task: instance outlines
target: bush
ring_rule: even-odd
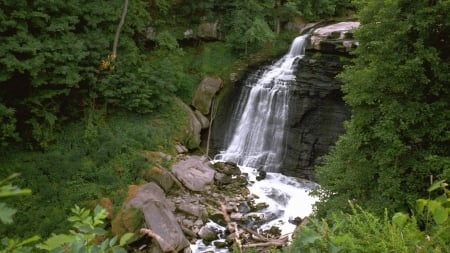
[[[405,213],[396,213],[390,218],[386,209],[383,219],[350,203],[352,213],[333,212],[329,219],[311,219],[310,223],[301,227],[293,242],[291,247],[283,252],[303,252],[307,253],[324,252],[407,252],[450,252],[450,221],[449,217],[450,211],[450,191],[446,188],[447,184],[442,181],[434,183],[428,190],[430,193],[440,189],[444,193],[435,199],[420,199],[416,201],[417,205],[415,215],[411,216]]]

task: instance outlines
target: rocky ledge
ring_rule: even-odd
[[[130,244],[144,252],[191,252],[190,246],[201,240],[204,245],[210,244],[217,248],[231,248],[235,243],[241,248],[244,244],[257,248],[261,243],[266,246],[283,246],[287,244],[288,238],[279,238],[279,230],[275,227],[261,235],[254,230],[260,220],[256,217],[245,215],[251,212],[255,212],[267,206],[263,204],[255,204],[255,196],[250,194],[247,188],[248,178],[235,164],[226,162],[211,163],[203,157],[181,155],[178,162],[172,166],[171,171],[158,166],[152,169],[143,177],[149,182],[139,186],[131,186],[122,209],[113,222],[113,232],[140,231],[143,237]],[[133,226],[129,225],[131,220],[143,221]],[[210,220],[226,229],[221,230],[210,222]],[[220,235],[224,239],[218,241]]]
[[[359,22],[348,21],[346,22],[342,22],[336,23],[318,28],[314,30],[311,36],[310,40],[309,49],[312,49],[327,53],[347,53],[351,51],[357,47],[358,43],[353,37],[354,31],[358,28],[360,24]]]

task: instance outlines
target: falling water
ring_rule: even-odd
[[[234,162],[242,166],[257,168],[262,168],[266,171],[277,172],[283,158],[285,148],[286,144],[285,139],[285,126],[288,114],[289,88],[295,80],[294,70],[299,60],[304,57],[307,35],[303,35],[296,38],[293,42],[288,53],[275,63],[264,70],[263,73],[256,73],[245,81],[245,88],[239,98],[237,108],[233,114],[233,119],[237,122],[231,133],[230,141],[226,150],[217,155],[215,159]]]

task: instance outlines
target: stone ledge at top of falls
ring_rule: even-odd
[[[310,43],[308,49],[312,49],[327,53],[347,53],[353,50],[358,46],[358,42],[353,38],[353,34],[355,30],[359,27],[360,23],[353,21],[346,21],[332,24],[315,29],[312,34],[310,39]]]

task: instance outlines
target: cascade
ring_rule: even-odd
[[[290,95],[290,88],[296,85],[295,72],[299,62],[305,55],[306,42],[308,35],[301,35],[294,40],[287,54],[273,64],[260,69],[246,79],[232,114],[232,122],[225,137],[226,149],[215,156],[214,161],[227,161],[236,163],[247,176],[249,183],[248,188],[252,194],[258,196],[254,203],[264,203],[269,206],[254,212],[244,214],[245,219],[251,222],[258,216],[258,231],[269,229],[274,226],[280,229],[282,235],[290,235],[297,226],[290,222],[297,217],[302,218],[312,213],[312,205],[317,199],[309,195],[310,191],[319,185],[311,181],[282,175],[278,170],[283,160],[287,143],[286,138],[286,130],[288,115]],[[228,249],[217,248],[212,244],[206,244],[200,240],[190,247],[194,253],[207,252],[218,252],[229,253]],[[267,172],[263,180],[257,180],[261,168]],[[218,224],[210,224],[215,227]]]
[[[228,141],[228,147],[217,155],[214,159],[234,162],[241,166],[259,168],[269,172],[278,172],[279,166],[282,162],[285,151],[286,141],[285,127],[288,114],[289,88],[295,81],[295,76],[293,73],[299,60],[304,57],[306,44],[307,35],[301,35],[292,42],[289,52],[273,64],[253,74],[245,81],[243,90],[238,101],[239,101],[232,118],[236,123],[230,128],[226,138]]]

